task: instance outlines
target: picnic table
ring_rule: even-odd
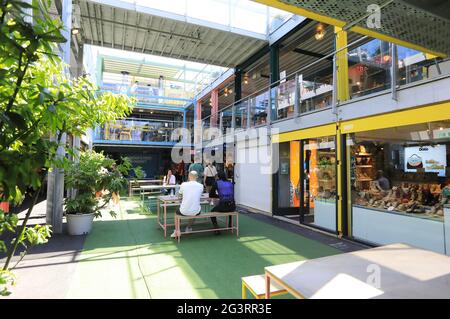
[[[266,267],[265,266],[266,298],[270,298],[270,284],[272,280],[297,298],[335,298],[339,299],[354,298],[362,299],[377,298],[395,299],[400,298],[414,299],[419,298],[450,298],[450,257],[404,244],[393,244],[385,246],[332,256]]]
[[[131,179],[129,182],[129,196],[131,197],[133,194],[133,190],[140,190],[140,186],[143,185],[149,184],[152,185],[162,185],[163,181],[160,179],[141,179],[137,180]]]
[[[181,205],[182,199],[175,195],[166,195],[164,196],[157,196],[157,216],[158,224],[164,231],[164,237],[168,236],[167,235],[167,230],[169,226],[175,226],[175,223],[167,223],[167,207],[177,207]],[[212,200],[207,193],[203,193],[200,202],[201,205],[211,205]],[[162,211],[162,217],[161,215],[161,206],[163,207]]]

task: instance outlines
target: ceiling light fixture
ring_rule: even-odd
[[[319,41],[323,39],[326,34],[325,26],[322,24],[318,24],[317,29],[316,27],[315,39]]]

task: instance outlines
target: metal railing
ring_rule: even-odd
[[[153,119],[125,119],[109,123],[108,123],[101,127],[97,127],[94,132],[94,143],[175,143],[181,140],[172,140],[172,133],[174,130],[186,127],[191,127],[192,123],[180,121],[168,121]]]
[[[139,104],[160,105],[164,105],[178,107],[185,107],[192,103],[194,99],[188,98],[193,94],[182,90],[162,90],[156,87],[138,87],[132,90],[132,87],[116,84],[112,84],[104,83],[101,88],[99,92],[109,91],[118,94],[124,94],[136,98],[136,103]]]
[[[367,41],[368,37],[364,36],[342,48],[326,55],[291,74],[227,106],[220,111],[218,127],[223,133],[232,128],[236,130],[267,125],[274,121],[289,119],[314,111],[327,108],[331,108],[336,113],[336,108],[339,104],[337,97],[337,72],[336,61],[338,53],[348,49],[347,58],[351,64],[350,68],[357,68],[363,78],[355,82],[349,75],[349,95],[350,99],[380,91],[392,91],[392,97],[396,98],[396,92],[401,86],[420,81],[427,80],[446,74],[450,74],[450,59],[427,59],[425,54],[413,52],[408,56],[399,59],[397,53],[397,45],[384,43],[389,49],[385,52],[381,51],[377,56],[369,57],[362,55],[358,56],[359,60],[355,60],[354,53],[358,51],[359,42],[366,41],[362,46],[373,41]],[[325,60],[332,61],[332,66],[328,73],[313,68]],[[210,128],[210,116],[202,120],[203,128]]]

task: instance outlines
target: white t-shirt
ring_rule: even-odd
[[[182,215],[186,215],[191,216],[197,215],[201,211],[200,200],[201,196],[203,192],[203,185],[195,181],[190,181],[182,183],[179,190],[179,194],[182,194],[182,202],[180,206],[180,211]]]
[[[205,166],[204,172],[204,176],[209,177],[215,177],[217,175],[217,171],[215,167],[213,166],[207,166],[206,168]]]
[[[171,175],[169,181],[168,180],[168,185],[175,185],[176,183],[176,177],[173,175]]]

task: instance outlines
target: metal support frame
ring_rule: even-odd
[[[268,117],[270,117],[270,121],[268,123],[273,121],[277,119],[278,101],[276,94],[276,89],[275,91],[274,104],[275,108],[275,112],[272,112],[272,95],[275,84],[279,82],[280,78],[279,69],[279,44],[274,44],[269,47],[269,60],[270,78],[269,101],[270,113],[268,113]]]
[[[300,101],[300,93],[301,95],[299,81],[300,78],[298,73],[296,73],[295,78],[295,82],[294,101],[294,117],[296,118],[300,115],[300,111],[299,108],[301,104]]]
[[[251,99],[247,99],[246,104],[248,105],[246,106],[247,112],[247,123],[246,128],[249,129],[251,127],[250,122],[250,103]]]
[[[333,114],[338,114],[337,107],[337,70],[336,55],[334,55],[333,58],[333,82],[332,101],[332,110]]]
[[[391,62],[390,74],[391,78],[391,91],[392,99],[396,101],[397,101],[398,98],[397,93],[397,88],[398,68],[398,54],[397,45],[395,44],[390,43],[390,49],[392,57]]]

